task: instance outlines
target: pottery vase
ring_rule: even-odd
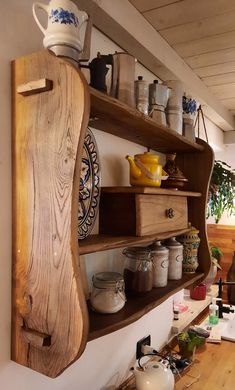
[[[185,273],[195,273],[195,272],[198,267],[198,250],[200,243],[200,239],[198,235],[199,231],[195,227],[191,227],[191,230],[183,235],[182,235],[178,237],[178,241],[183,244],[183,262],[182,266],[184,274]]]

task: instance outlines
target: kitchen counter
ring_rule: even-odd
[[[193,381],[193,378],[187,374],[196,376],[200,373],[201,375],[199,381],[191,386],[192,390],[229,390],[234,389],[235,379],[235,369],[234,365],[235,359],[235,343],[223,340],[222,340],[221,344],[214,344],[206,343],[206,349],[201,352],[198,351],[195,356],[195,361],[191,369],[180,379],[176,381],[175,390],[184,390],[184,383],[189,383]]]

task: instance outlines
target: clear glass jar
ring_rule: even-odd
[[[126,258],[125,260],[124,273],[124,278],[126,289],[126,291],[136,294],[140,294],[145,293],[151,290],[153,286],[153,270],[152,255],[150,249],[146,247],[128,247],[123,250],[123,253]]]
[[[124,280],[122,275],[118,273],[114,272],[99,272],[101,273],[94,274],[92,279],[93,283],[93,288],[91,294],[90,300],[92,308],[97,312],[109,314],[110,313],[115,313],[122,309],[126,301]]]

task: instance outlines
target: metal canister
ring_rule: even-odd
[[[157,241],[152,245],[150,247],[151,251],[153,260],[153,287],[163,287],[167,285],[168,275],[169,255],[169,251],[165,246],[161,245],[161,241]]]
[[[182,278],[182,271],[183,251],[183,246],[181,243],[177,241],[175,237],[171,238],[165,242],[165,244],[169,251],[169,260],[168,279],[171,280],[178,280]]]
[[[135,81],[135,92],[136,106],[137,110],[145,114],[146,115],[148,115],[148,83],[144,80],[142,76],[138,76],[138,80]]]

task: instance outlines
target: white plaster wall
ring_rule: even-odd
[[[123,381],[128,374],[128,370],[134,359],[136,341],[147,334],[151,334],[154,347],[159,348],[167,340],[171,325],[172,313],[172,298],[135,323],[121,330],[96,340],[88,343],[86,350],[80,359],[69,368],[58,378],[53,380],[34,372],[15,363],[10,360],[11,291],[11,87],[10,64],[11,59],[42,49],[42,35],[33,19],[31,9],[33,1],[29,0],[0,0],[1,19],[0,30],[0,104],[0,116],[1,120],[0,139],[0,174],[1,192],[0,215],[0,305],[1,309],[0,324],[0,389],[9,390],[103,390],[112,384],[117,385]],[[100,152],[102,169],[102,185],[128,185],[128,170],[127,163],[124,158],[127,153],[135,154],[144,150],[144,148],[110,135],[94,130]],[[121,250],[100,253],[95,256],[86,256],[86,261],[89,280],[93,272],[110,268],[120,269]],[[99,32],[93,31],[92,56],[99,50],[104,53],[112,52],[118,48]],[[142,74],[151,83],[153,76],[137,64],[136,74]]]

